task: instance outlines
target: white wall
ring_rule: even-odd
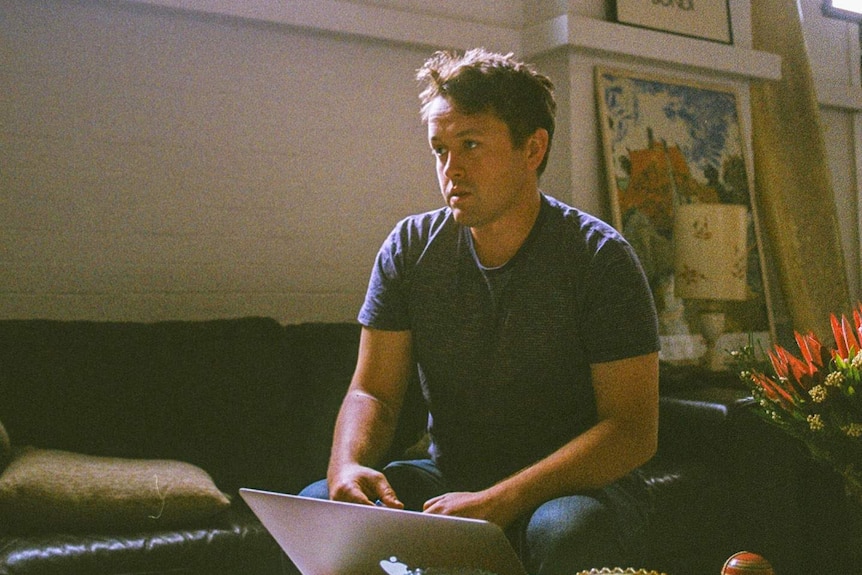
[[[97,2],[7,2],[2,3],[3,54],[3,123],[0,158],[0,317],[123,319],[207,318],[252,314],[269,315],[284,321],[353,319],[376,249],[398,216],[438,205],[431,161],[418,120],[413,74],[427,52],[274,27]]]
[[[413,73],[434,47],[482,45],[531,57],[560,85],[560,129],[544,187],[551,193],[607,217],[592,90],[592,67],[597,63],[621,64],[744,85],[748,78],[773,75],[775,60],[748,49],[746,3],[734,0],[735,47],[631,29],[599,20],[608,13],[603,0],[530,0],[520,3],[442,1],[434,4],[409,0],[314,0],[280,3],[169,0],[145,3],[88,1],[0,0],[0,267],[0,318],[151,320],[267,315],[284,322],[352,320],[364,293],[369,267],[379,244],[398,217],[440,205],[418,114]],[[852,105],[833,95],[826,117],[845,245],[859,298],[858,182],[855,175],[860,128]],[[848,70],[855,61],[856,74],[841,94],[858,92],[858,41],[854,57],[842,29]],[[827,81],[836,85],[848,82],[846,71]]]

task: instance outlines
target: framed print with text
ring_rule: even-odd
[[[728,0],[615,0],[615,13],[617,22],[649,29],[657,30],[724,43],[732,44],[732,30]]]

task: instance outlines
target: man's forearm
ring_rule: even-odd
[[[351,389],[346,395],[341,407],[336,423],[330,460],[330,472],[344,465],[361,465],[371,467],[378,464],[390,447],[397,424],[397,415],[394,409],[373,396],[360,390]]]
[[[427,502],[424,509],[428,512],[477,518],[491,521],[505,528],[518,517],[530,512],[543,503],[555,498],[601,487],[609,484],[649,458],[653,449],[649,429],[635,429],[605,420],[544,458],[481,492],[465,492],[444,494]]]
[[[331,497],[338,500],[370,504],[379,499],[386,505],[392,507],[403,507],[383,475],[372,467],[378,464],[389,449],[393,439],[411,367],[411,335],[409,331],[393,332],[362,328],[357,365],[350,387],[342,404],[336,423],[327,477]]]
[[[489,489],[488,498],[499,501],[505,514],[517,515],[555,497],[605,486],[646,462],[656,452],[658,437],[658,353],[654,353],[613,362],[592,365],[592,372],[597,403],[598,423],[548,456]]]
[[[512,506],[511,515],[516,516],[537,506],[547,500],[581,491],[599,488],[611,483],[647,461],[654,452],[654,445],[647,432],[631,429],[612,421],[603,421],[540,461],[504,480],[489,489],[492,496],[501,498],[507,506]]]

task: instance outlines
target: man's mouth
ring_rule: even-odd
[[[469,191],[461,186],[452,186],[449,191],[447,196],[449,199],[460,198],[469,195]]]
[[[461,191],[454,191],[449,194],[447,204],[453,208],[462,203],[469,195],[467,192]]]

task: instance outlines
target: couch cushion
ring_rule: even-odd
[[[276,543],[241,501],[237,501],[225,512],[219,514],[200,527],[160,529],[123,533],[108,532],[66,533],[0,537],[0,573],[20,575],[86,575],[116,573],[132,574],[213,575],[283,575],[282,567],[286,562]]]
[[[0,476],[0,523],[13,532],[82,531],[98,529],[116,529],[124,531],[131,529],[193,524],[224,510],[231,502],[219,491],[205,471],[188,463],[164,460],[139,460],[99,457],[61,451],[30,448],[16,448],[12,461]]]

